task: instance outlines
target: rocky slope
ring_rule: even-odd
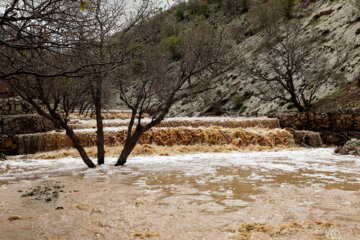
[[[312,33],[318,36],[321,42],[321,52],[325,51],[326,57],[332,62],[336,62],[340,53],[348,53],[347,57],[341,64],[340,70],[336,75],[336,79],[331,79],[317,91],[315,100],[319,102],[314,107],[324,111],[332,111],[333,103],[337,103],[336,110],[345,108],[356,109],[360,108],[360,102],[357,97],[360,90],[358,82],[360,77],[360,10],[354,5],[353,1],[345,0],[329,1],[319,0],[311,1],[305,8],[299,0],[294,9],[293,19],[284,21],[300,21],[302,34]],[[200,95],[195,99],[185,99],[174,106],[170,115],[175,116],[228,115],[234,116],[245,115],[264,115],[274,111],[285,111],[294,110],[291,104],[280,101],[264,101],[254,95],[255,83],[242,68],[238,67],[223,75],[213,90]],[[214,11],[206,21],[218,21],[225,28],[231,29],[242,28],[246,29],[232,38],[232,51],[239,56],[245,56],[246,61],[253,61],[263,54],[269,54],[265,51],[259,51],[265,39],[262,30],[254,31],[249,23],[252,13],[251,7],[249,12],[238,15],[228,22],[229,17],[224,15],[221,11]],[[350,88],[354,97],[345,103],[339,105],[337,94],[342,91],[346,95],[346,88]],[[174,24],[183,27],[191,23],[194,19],[186,20],[186,19]]]

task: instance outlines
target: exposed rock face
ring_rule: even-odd
[[[360,138],[360,110],[356,111],[349,111],[326,113],[313,113],[309,112],[303,113],[277,113],[269,115],[269,117],[274,117],[279,119],[280,125],[283,128],[291,128],[295,130],[308,130],[312,131],[319,132],[322,139],[323,143],[329,144],[342,145],[352,138]]]
[[[360,156],[360,140],[358,139],[351,139],[351,140],[347,142],[344,146],[336,148],[334,152],[342,155],[355,155]]]
[[[343,61],[341,66],[344,77],[335,81],[329,81],[315,93],[318,100],[341,88],[348,83],[358,79],[360,73],[359,69],[360,57],[360,30],[360,12],[353,1],[346,0],[332,1],[330,5],[329,1],[310,0],[298,1],[297,9],[294,13],[294,17],[299,19],[302,24],[301,31],[304,36],[313,33],[321,39],[322,49],[330,62],[335,63],[342,51],[349,54],[348,58]],[[272,111],[286,111],[291,105],[278,100],[274,101],[264,101],[255,94],[256,90],[256,83],[246,72],[241,69],[235,69],[220,76],[221,81],[217,82],[212,91],[210,91],[190,99],[186,99],[176,104],[171,111],[171,116],[199,116],[215,114],[220,111],[230,116],[249,115],[266,115]],[[264,35],[261,31],[245,35],[241,41],[234,43],[233,47],[233,51],[240,56],[245,56],[247,62],[258,61],[260,54],[265,55],[270,53],[265,49],[261,49],[264,40]],[[246,25],[247,16],[240,19],[236,18],[227,25],[241,26]],[[234,95],[242,96],[242,102],[236,108],[231,100]],[[300,5],[303,5],[304,9],[302,11]],[[296,82],[295,85],[300,84],[300,82]]]

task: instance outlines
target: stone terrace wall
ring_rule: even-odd
[[[356,111],[346,111],[327,113],[313,113],[309,112],[303,113],[278,113],[272,114],[268,117],[274,117],[279,119],[280,125],[283,128],[291,128],[297,130],[307,130],[319,132],[324,143],[329,144],[341,145],[352,138],[360,138],[360,110]]]
[[[41,132],[49,131],[55,129],[54,124],[50,121],[38,115],[36,115],[34,109],[27,103],[23,101],[18,97],[14,97],[12,98],[0,99],[0,153],[11,154],[18,154],[19,143],[18,142],[18,136],[21,134],[25,134]]]
[[[56,129],[55,128],[54,124],[50,121],[40,116],[36,115],[26,115],[8,116],[0,116],[0,153],[11,154],[19,154],[19,143],[18,139],[20,134],[26,134],[30,133],[43,132],[48,131]]]
[[[9,116],[3,115],[5,116],[0,116],[0,134],[3,135],[10,135],[23,134],[41,132],[50,131],[55,129],[54,124],[50,121],[40,116],[36,115],[23,115]]]
[[[0,115],[19,115],[35,113],[35,111],[32,106],[25,102],[21,100],[22,99],[18,97],[14,97],[12,98],[8,98],[0,99]]]

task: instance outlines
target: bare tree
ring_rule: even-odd
[[[129,52],[128,46],[132,39],[126,33],[140,21],[146,19],[148,12],[148,1],[142,1],[132,18],[126,19],[123,13],[124,9],[117,6],[106,5],[105,1],[98,0],[89,2],[86,9],[79,8],[79,1],[63,0],[41,0],[37,1],[23,0],[9,0],[5,13],[1,16],[0,27],[0,78],[6,81],[17,93],[23,99],[33,105],[39,114],[47,118],[65,130],[87,166],[95,167],[94,163],[88,157],[79,139],[69,125],[69,114],[77,109],[81,112],[91,109],[94,103],[97,115],[97,119],[101,119],[102,97],[102,81],[111,67],[122,62]],[[98,121],[98,134],[99,160],[99,164],[103,163],[104,155],[102,121]],[[123,25],[120,33],[116,33],[119,29],[118,21],[123,15]]]
[[[132,63],[119,69],[113,74],[120,92],[120,99],[130,108],[132,112],[124,147],[118,160],[116,166],[125,164],[129,155],[135,147],[142,134],[162,121],[173,105],[181,99],[188,98],[205,91],[213,86],[214,82],[226,65],[226,48],[220,35],[211,25],[205,25],[189,29],[181,36],[181,43],[179,47],[179,58],[174,62],[173,54],[169,51],[154,44],[140,50],[133,58]],[[148,123],[141,123],[145,113],[149,115],[151,119]],[[171,44],[177,44],[178,41],[171,41]]]
[[[329,82],[331,78],[339,67],[341,62],[339,57],[335,63],[331,63],[318,42],[319,39],[312,34],[304,35],[299,23],[288,23],[282,33],[275,36],[275,45],[273,41],[268,47],[268,52],[260,55],[250,63],[242,61],[244,66],[250,77],[256,81],[257,87],[257,95],[268,101],[279,99],[289,103],[293,103],[300,112],[310,110],[316,94],[322,86]]]
[[[130,44],[134,35],[134,29],[148,18],[152,9],[152,3],[149,1],[142,1],[137,7],[135,13],[131,16],[127,16],[126,9],[128,1],[122,0],[117,1],[101,0],[94,0],[91,6],[92,10],[89,14],[82,15],[83,20],[77,26],[75,33],[79,40],[73,51],[77,57],[79,66],[87,66],[88,77],[85,79],[88,83],[95,111],[97,126],[97,146],[98,150],[97,155],[99,165],[103,164],[105,159],[104,138],[104,134],[102,116],[103,102],[107,99],[103,99],[104,90],[103,86],[104,82],[108,76],[109,71],[116,66],[126,63],[128,55],[137,49]]]
[[[87,106],[86,101],[88,93],[87,89],[74,79],[67,79],[61,78],[71,73],[75,73],[80,70],[72,68],[72,57],[70,53],[75,41],[72,37],[71,27],[73,23],[69,20],[74,15],[79,14],[79,7],[78,2],[54,0],[31,1],[27,0],[9,0],[4,12],[0,20],[0,79],[5,80],[20,97],[31,104],[39,114],[49,119],[58,126],[64,129],[78,151],[86,165],[90,167],[96,167],[89,158],[75,133],[68,125],[68,114],[76,108]],[[68,89],[76,89],[80,91],[76,94]]]
[[[59,68],[55,65],[56,61],[47,63],[49,70],[45,73],[41,73],[35,68],[31,61],[27,61],[27,57],[31,55],[31,59],[40,59],[50,56],[55,57],[57,54],[69,51],[74,44],[74,39],[72,39],[70,34],[65,34],[65,29],[69,30],[72,23],[70,20],[77,14],[79,14],[79,2],[68,0],[41,0],[37,1],[23,0],[7,0],[6,3],[4,14],[0,16],[0,61],[0,79],[4,79],[13,76],[26,74],[46,77],[47,76],[56,76],[65,75],[63,69]],[[68,72],[76,72],[76,69],[69,69]]]
[[[271,36],[276,35],[278,31],[281,24],[281,21],[280,21],[284,14],[283,11],[278,4],[276,4],[275,0],[266,1],[260,0],[254,0],[251,5],[251,13],[249,21],[253,28],[261,30],[265,32],[266,36]]]

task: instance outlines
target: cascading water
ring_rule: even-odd
[[[239,148],[253,145],[273,147],[280,145],[291,147],[295,144],[292,136],[288,131],[277,129],[279,124],[277,119],[259,118],[255,118],[251,119],[243,118],[238,119],[234,118],[174,118],[167,119],[157,127],[151,129],[143,134],[139,141],[139,144],[149,144],[161,146],[188,145],[228,145],[235,146]],[[20,135],[18,138],[20,154],[27,154],[42,151],[52,151],[72,147],[72,143],[64,132],[54,132]],[[129,120],[105,121],[105,145],[109,147],[119,146],[124,144],[127,132],[126,124]],[[81,126],[75,132],[85,147],[96,146],[96,129],[89,128],[89,121],[82,121]],[[144,123],[148,120],[144,118]]]
[[[249,127],[268,128],[272,129],[275,128],[280,128],[278,119],[274,118],[260,117],[252,118],[240,117],[236,118],[230,117],[178,117],[174,118],[165,118],[157,127],[197,127],[202,127],[219,126],[229,128],[251,128]],[[71,126],[75,129],[82,129],[95,128],[96,124],[95,120],[77,120],[72,122]],[[104,127],[121,127],[126,126],[130,123],[128,119],[108,119],[110,118],[104,120]],[[142,123],[147,123],[151,120],[146,118],[142,120]]]

